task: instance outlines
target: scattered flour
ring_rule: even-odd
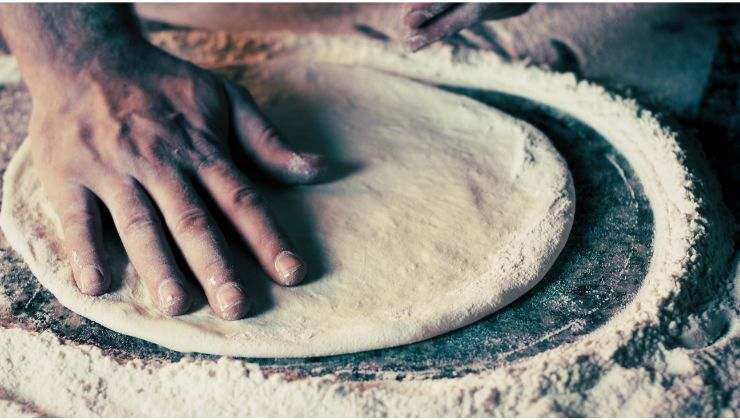
[[[200,64],[229,70],[228,66],[241,65],[304,43],[320,43],[338,59],[428,81],[487,88],[541,102],[583,121],[604,136],[629,161],[643,185],[653,211],[655,228],[652,259],[641,289],[630,305],[599,329],[573,342],[536,356],[484,372],[453,379],[421,379],[410,376],[398,381],[390,371],[387,380],[361,381],[340,380],[332,375],[294,379],[278,375],[265,376],[258,366],[227,358],[211,361],[184,359],[176,363],[137,360],[119,361],[90,346],[63,343],[51,333],[34,334],[17,328],[0,329],[0,389],[13,390],[9,405],[0,404],[10,414],[19,407],[41,407],[44,414],[72,416],[192,416],[279,415],[452,416],[488,415],[511,416],[667,416],[671,415],[740,416],[738,344],[740,337],[737,292],[740,257],[733,258],[730,217],[722,206],[705,165],[690,142],[662,126],[658,118],[631,101],[612,96],[600,87],[576,80],[573,76],[553,74],[521,65],[505,64],[481,52],[461,55],[440,46],[410,57],[394,47],[363,40],[308,36],[299,39],[279,34],[272,38],[189,32],[156,34],[154,41]]]

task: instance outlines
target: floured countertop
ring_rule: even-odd
[[[509,308],[461,330],[434,339],[404,347],[328,358],[267,360],[235,360],[198,355],[184,355],[111,332],[64,309],[35,280],[11,249],[0,250],[0,326],[0,414],[7,400],[8,412],[19,410],[56,415],[288,415],[292,414],[357,415],[738,415],[738,354],[737,280],[731,270],[731,231],[721,207],[716,185],[689,141],[682,138],[673,149],[656,146],[652,156],[676,161],[662,171],[660,186],[645,176],[651,169],[635,156],[645,144],[622,143],[595,118],[589,121],[558,104],[556,98],[579,94],[652,128],[658,121],[629,104],[610,97],[596,87],[577,84],[570,79],[498,63],[475,55],[438,68],[433,76],[414,66],[430,59],[451,60],[445,49],[435,49],[409,63],[394,50],[372,45],[373,54],[409,65],[411,75],[491,105],[532,123],[548,135],[573,172],[578,205],[573,230],[563,253],[543,282]],[[23,86],[10,84],[0,90],[0,160],[2,169],[23,137],[31,103]],[[673,261],[668,254],[686,255],[677,248],[655,256],[655,241],[663,241],[666,235],[653,236],[667,222],[680,232],[681,221],[651,209],[665,189],[688,195],[675,199],[703,228],[687,226],[685,240],[699,262]],[[207,48],[249,48],[238,38],[161,33],[154,38],[186,57],[205,44]],[[552,96],[496,90],[495,83],[474,86],[477,77],[486,78],[483,64],[521,74],[521,82],[511,79],[513,91],[521,83],[556,86]],[[660,272],[649,263],[659,258],[685,271]],[[57,386],[53,381],[67,381],[58,394],[45,395],[43,389]],[[676,141],[670,132],[655,131],[658,141]],[[456,80],[460,67],[470,70],[467,84]],[[208,404],[201,403],[212,387],[220,389]],[[691,178],[675,183],[676,190],[669,190],[679,175]],[[285,404],[273,404],[276,394]],[[148,400],[155,395],[166,403]],[[40,337],[27,331],[44,332]]]

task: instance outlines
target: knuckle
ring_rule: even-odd
[[[122,219],[120,229],[122,234],[127,235],[138,235],[145,232],[150,231],[154,228],[155,223],[150,214],[144,211],[136,211],[125,215]]]
[[[212,286],[226,282],[233,277],[231,272],[228,269],[224,260],[221,256],[217,256],[210,259],[203,263],[201,268],[204,273],[209,273],[208,283]]]
[[[175,219],[173,230],[175,234],[182,235],[207,230],[212,226],[207,215],[202,209],[196,208],[190,208],[179,214]]]
[[[137,178],[145,182],[154,182],[158,180],[169,179],[176,177],[177,172],[176,167],[166,162],[160,161],[148,161],[133,168],[130,172]]]
[[[240,186],[234,190],[229,194],[230,200],[230,204],[236,209],[261,208],[264,203],[261,195],[255,188],[248,186]]]
[[[197,171],[204,170],[208,170],[214,168],[220,168],[226,157],[226,154],[222,147],[199,137],[196,137],[195,141],[196,145],[192,155],[192,160]]]
[[[194,159],[196,171],[207,170],[211,169],[217,166],[222,160],[221,154],[215,153],[198,153]]]
[[[125,167],[120,171],[131,173],[135,177],[144,181],[153,182],[164,179],[170,179],[175,178],[178,171],[178,167],[176,159],[178,153],[176,148],[169,148],[159,142],[155,144],[146,146],[140,149],[132,155],[135,158],[129,164],[122,162]]]
[[[171,130],[165,125],[156,125],[147,121],[142,122],[131,116],[130,118],[119,123],[110,129],[114,134],[116,140],[115,144],[116,152],[123,156],[128,156],[132,158],[135,163],[157,165],[169,160],[174,144],[179,144],[177,132]],[[170,140],[170,136],[175,138]]]
[[[255,139],[256,143],[262,147],[271,148],[277,147],[281,145],[280,139],[278,134],[276,130],[273,126],[269,124],[259,128],[257,135]]]
[[[167,144],[167,142],[161,138],[155,136],[155,138],[138,147],[137,153],[145,162],[154,167],[161,167],[166,162],[167,162],[171,152],[171,145]]]
[[[72,229],[89,226],[95,219],[96,215],[92,211],[88,210],[83,210],[77,209],[64,212],[60,214],[60,219],[65,230]]]

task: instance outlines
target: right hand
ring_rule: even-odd
[[[147,44],[118,54],[137,65],[109,65],[101,58],[73,74],[50,70],[42,85],[30,85],[34,99],[29,131],[34,166],[42,184],[62,222],[65,242],[79,290],[95,296],[107,292],[111,277],[104,261],[99,204],[107,206],[129,257],[159,308],[169,316],[187,312],[192,299],[184,285],[187,280],[177,265],[164,229],[168,229],[216,314],[225,319],[237,319],[247,315],[249,290],[244,290],[223,235],[195,188],[200,185],[245,239],[265,272],[277,283],[288,286],[301,282],[307,269],[273,221],[254,184],[237,167],[230,157],[230,147],[241,147],[257,166],[283,183],[312,182],[319,175],[321,166],[319,156],[296,152],[284,144],[257,107],[247,91]],[[228,145],[229,132],[236,133],[234,145]]]

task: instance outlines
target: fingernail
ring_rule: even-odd
[[[169,315],[177,315],[182,313],[187,310],[188,296],[179,282],[171,279],[163,280],[158,287],[158,292],[160,303],[160,308]]]
[[[238,284],[232,282],[221,285],[218,289],[216,295],[221,313],[222,317],[229,320],[234,320],[242,318],[246,315],[248,307],[244,292]]]
[[[93,265],[88,265],[81,268],[78,273],[78,286],[82,293],[95,296],[100,295],[106,292],[109,286],[104,275],[103,274],[101,269]]]
[[[415,52],[424,46],[428,41],[427,37],[423,35],[414,35],[406,38],[405,43],[408,48],[411,52]]]
[[[274,262],[275,268],[284,284],[288,286],[296,285],[302,281],[306,273],[305,266],[303,262],[293,253],[289,251],[282,251],[276,258]]]

